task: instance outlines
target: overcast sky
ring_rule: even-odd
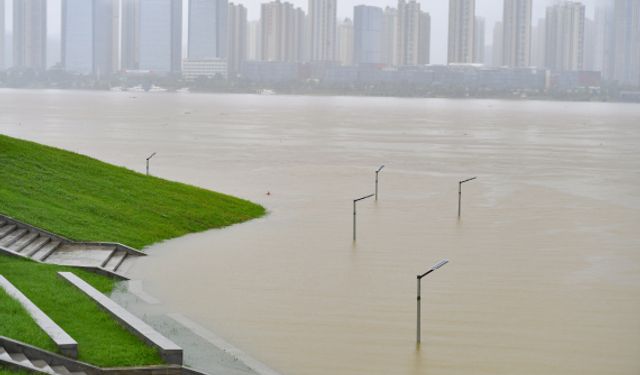
[[[432,46],[431,51],[432,63],[439,64],[446,63],[447,34],[448,0],[419,0],[422,9],[430,13],[432,18]],[[490,44],[492,39],[491,34],[494,23],[502,19],[502,0],[476,0],[476,15],[486,19],[486,43]],[[353,6],[364,4],[383,7],[388,6],[397,6],[397,0],[338,0],[338,18],[353,17]],[[49,34],[58,38],[60,33],[60,0],[49,0]],[[260,5],[267,0],[236,0],[232,2],[244,4],[248,9],[250,21],[260,18]],[[534,6],[534,26],[537,19],[543,17],[545,7],[558,0],[533,0]],[[592,17],[596,3],[613,2],[613,0],[581,0],[587,7],[587,16]],[[308,0],[287,0],[290,2],[301,7],[306,11]],[[8,29],[11,25],[10,16],[10,1],[7,1],[6,24]],[[53,58],[58,54],[54,51]],[[188,1],[184,0],[185,6]]]

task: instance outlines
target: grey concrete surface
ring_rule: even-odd
[[[145,292],[142,284],[139,280],[122,281],[110,297],[120,305],[175,342],[184,349],[184,364],[197,370],[211,374],[238,375],[261,375],[263,374],[253,369],[241,359],[197,333],[170,317],[175,314],[166,310],[166,306],[160,301]]]

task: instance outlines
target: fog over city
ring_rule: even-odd
[[[445,64],[447,59],[447,23],[449,7],[448,0],[419,0],[422,10],[430,13],[432,18],[432,36],[431,40],[432,46],[432,64]],[[487,40],[491,40],[492,25],[502,19],[503,5],[503,0],[476,0],[476,15],[486,19],[487,25],[485,32]],[[389,6],[393,7],[397,6],[397,0],[338,0],[338,14],[340,18],[353,18],[353,7],[361,4],[383,7]],[[249,9],[250,19],[259,19],[261,0],[241,0],[235,2],[244,4]],[[546,6],[558,0],[533,0],[533,21],[544,16],[544,11]],[[596,4],[615,1],[613,0],[581,0],[587,7],[587,15],[592,15]],[[308,0],[290,0],[289,2],[306,9]]]
[[[583,100],[639,100],[640,74],[640,4],[634,0],[504,0],[450,1],[386,0],[357,1],[314,0],[271,1],[259,0],[122,1],[30,0],[23,2],[2,0],[5,26],[0,46],[0,86],[19,87],[91,88],[122,90],[131,88],[239,92],[308,93],[440,97],[471,97],[568,98]]]
[[[439,64],[447,63],[447,26],[448,0],[419,0],[422,9],[430,13],[432,18],[432,63]],[[492,25],[502,19],[502,0],[476,0],[476,15],[486,18],[487,26],[485,30],[487,40],[491,40]],[[49,47],[48,57],[50,61],[58,61],[60,54],[59,50],[60,22],[60,6],[61,0],[49,0],[50,7],[49,11],[48,32],[57,43]],[[394,7],[398,4],[396,0],[338,0],[338,18],[353,18],[353,7],[363,4],[382,7],[389,6]],[[233,2],[248,7],[248,20],[257,20],[260,16],[260,5],[267,0],[237,0]],[[534,23],[539,18],[544,16],[544,8],[558,0],[533,0],[533,17]],[[581,1],[587,6],[586,13],[588,17],[592,16],[596,5],[615,1],[613,0],[585,0]],[[188,33],[186,25],[188,1],[184,1],[183,23],[184,27],[183,37],[186,39]],[[289,0],[289,2],[301,7],[306,11],[308,0]],[[10,32],[11,20],[9,16],[11,8],[10,0],[7,5],[6,26]]]

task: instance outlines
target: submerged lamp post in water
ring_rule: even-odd
[[[373,197],[376,194],[371,194],[366,196],[356,199],[353,200],[353,240],[355,243],[356,239],[356,213],[357,215],[356,206],[357,202],[366,199]]]
[[[378,198],[378,180],[379,174],[382,170],[384,167],[384,165],[381,165],[378,170],[375,171],[375,199],[377,202]]]
[[[417,335],[416,337],[418,345],[421,341],[421,279],[429,274],[434,271],[440,268],[449,262],[450,260],[444,259],[434,265],[430,270],[426,272],[421,275],[417,275]]]
[[[154,157],[156,154],[156,152],[154,152],[147,158],[146,159],[146,174],[148,177],[149,173],[149,165],[150,159]]]
[[[466,180],[460,181],[459,182],[459,187],[458,212],[458,216],[460,219],[461,215],[461,202],[462,188],[462,184],[476,179],[478,177],[474,177]]]

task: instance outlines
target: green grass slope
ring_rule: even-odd
[[[0,135],[0,212],[39,227],[76,240],[120,242],[138,248],[166,239],[213,228],[219,228],[259,217],[265,214],[264,208],[245,200],[187,185],[147,176],[74,153]]]
[[[39,227],[75,240],[92,241],[113,241],[140,248],[156,242],[194,232],[223,227],[265,215],[263,207],[244,200],[183,184],[146,176],[123,168],[110,165],[82,155],[0,135],[0,212]],[[115,285],[113,280],[96,274],[59,266],[44,264],[0,254],[0,273],[15,285],[79,343],[79,359],[102,367],[147,365],[163,363],[158,353],[122,327],[87,297],[58,277],[56,271],[71,270],[102,292],[110,293]],[[55,352],[55,345],[39,328],[19,304],[4,293],[0,293],[0,334]]]

